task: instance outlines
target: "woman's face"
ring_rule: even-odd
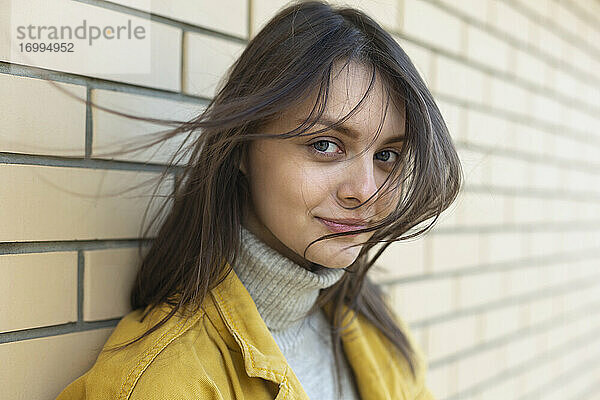
[[[382,130],[376,142],[364,152],[373,139],[382,120],[387,96],[384,91],[382,79],[377,75],[374,87],[357,112],[342,124],[350,134],[329,130],[316,135],[309,135],[287,139],[260,139],[249,143],[247,160],[239,167],[249,180],[252,204],[246,208],[244,225],[270,246],[300,265],[306,265],[302,258],[305,249],[314,239],[336,232],[335,226],[322,220],[381,220],[394,209],[397,195],[387,196],[353,210],[347,210],[366,201],[382,186],[401,150],[405,123],[404,106],[398,109],[390,99]],[[357,63],[351,63],[337,75],[333,70],[327,107],[322,117],[334,122],[346,115],[363,97],[371,78],[371,68]],[[351,265],[358,256],[361,247],[345,248],[369,239],[373,231],[352,236],[342,236],[317,242],[308,249],[306,256],[308,260],[329,268],[342,268]],[[283,133],[298,127],[309,114],[314,104],[314,98],[310,98],[299,106],[288,110],[262,129],[260,133]],[[323,124],[316,124],[309,132],[324,128]],[[341,225],[341,229],[361,229],[356,226]]]

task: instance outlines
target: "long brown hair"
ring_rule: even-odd
[[[335,8],[324,2],[311,1],[292,4],[278,13],[248,44],[244,51],[229,69],[216,94],[200,115],[169,130],[151,145],[187,132],[180,148],[168,162],[169,167],[188,156],[171,197],[172,207],[164,218],[152,220],[142,236],[143,240],[156,222],[161,224],[142,261],[131,295],[132,309],[147,308],[142,320],[153,310],[164,304],[171,306],[171,312],[142,335],[117,349],[136,342],[157,329],[181,309],[198,310],[210,290],[216,286],[230,273],[224,260],[234,265],[239,252],[243,205],[249,200],[249,184],[238,168],[250,141],[258,138],[277,137],[283,140],[307,132],[324,111],[334,62],[360,62],[372,66],[373,78],[365,96],[371,91],[376,72],[383,78],[388,96],[396,104],[404,103],[406,114],[406,138],[397,164],[382,189],[401,195],[394,212],[360,232],[375,232],[362,246],[359,256],[335,285],[322,291],[310,313],[332,300],[332,337],[338,377],[343,354],[341,336],[344,331],[342,305],[362,315],[384,334],[408,363],[414,378],[417,359],[414,350],[390,308],[380,287],[370,280],[367,273],[382,253],[391,243],[420,235],[432,227],[441,213],[451,205],[457,196],[463,179],[461,165],[444,120],[431,94],[410,59],[389,33],[363,12],[352,8]],[[259,128],[285,110],[305,100],[316,90],[318,94],[311,114],[302,125],[290,132],[279,134],[261,134]],[[332,233],[317,240],[323,240],[352,233]],[[383,244],[373,255],[368,252],[377,244]]]

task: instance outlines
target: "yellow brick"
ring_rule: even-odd
[[[527,116],[532,116],[531,111],[531,101],[532,93],[522,87],[507,81],[493,77],[490,80],[491,93],[490,100],[490,105],[495,108],[500,109]]]
[[[88,370],[93,364],[102,346],[106,341],[113,328],[103,329],[42,338],[4,344],[0,344],[0,356],[3,366],[0,376],[0,385],[3,399],[26,400],[30,399],[43,400],[53,400],[70,383]]]
[[[431,52],[425,48],[417,45],[407,40],[405,40],[395,35],[394,38],[400,45],[409,57],[417,69],[420,75],[426,83],[428,87],[430,87],[434,78],[432,65],[433,63],[433,56]]]
[[[427,381],[427,386],[434,396],[434,398],[441,398],[445,394],[449,392],[450,383],[451,381],[449,368],[430,368],[427,372],[426,383]]]
[[[467,140],[471,143],[486,146],[490,148],[502,148],[507,145],[509,133],[509,124],[507,120],[493,114],[481,112],[476,110],[466,110]]]
[[[452,301],[453,283],[449,280],[426,280],[403,284],[395,285],[389,289],[391,294],[391,301],[393,309],[397,312],[406,323],[411,324],[418,321],[450,312],[453,307]]]
[[[466,275],[459,277],[459,286],[458,299],[460,308],[467,308],[492,302],[501,299],[506,296],[501,285],[504,272],[487,272],[483,274]]]
[[[467,56],[472,62],[485,64],[489,67],[495,70],[500,70],[504,72],[510,73],[512,68],[509,62],[510,61],[511,49],[508,44],[483,30],[469,25],[467,31],[468,37]]]
[[[527,42],[528,38],[528,31],[534,22],[516,9],[512,4],[505,3],[503,0],[493,0],[490,4],[490,8],[493,9],[493,13],[490,13],[493,17],[490,22],[493,27],[507,35],[508,35],[521,42]],[[510,20],[510,24],[506,22]],[[485,2],[479,1],[481,3]]]
[[[464,390],[477,384],[490,380],[495,376],[505,371],[499,364],[499,358],[502,357],[501,351],[504,349],[495,347],[491,349],[481,350],[469,355],[459,358],[458,365],[458,375],[457,384],[460,390]],[[480,399],[487,399],[490,397],[482,397]],[[517,398],[516,396],[509,398]]]
[[[130,311],[129,298],[134,279],[140,262],[136,248],[100,250],[85,252],[84,293],[84,317],[85,321],[108,319],[121,317]]]
[[[493,186],[497,186],[503,188],[513,188],[524,189],[530,186],[530,177],[534,170],[533,164],[521,159],[516,159],[500,156],[502,155],[490,155],[487,161],[491,163],[490,168],[491,173],[487,183]]]
[[[186,93],[208,97],[214,97],[217,84],[224,76],[227,69],[243,51],[244,46],[238,43],[223,39],[200,34],[192,32],[186,32],[185,45],[185,81],[183,89]]]
[[[467,349],[473,346],[477,341],[477,321],[475,316],[471,315],[461,317],[434,324],[431,328],[428,347],[430,357],[435,359],[447,356],[458,351]]]
[[[437,63],[436,73],[434,81],[435,86],[434,91],[453,97],[477,103],[485,103],[487,98],[485,89],[489,79],[488,75],[485,74],[480,71],[465,64],[446,57],[438,56]]]
[[[51,253],[8,255],[0,255],[0,311],[0,331],[10,331],[59,324],[76,321],[77,317],[77,252],[59,252]]]
[[[464,188],[472,186],[478,186],[486,183],[487,164],[484,161],[487,155],[480,152],[474,151],[459,147],[457,151],[459,155],[464,175]],[[465,195],[462,191],[456,202],[462,202]]]
[[[251,37],[254,37],[279,10],[284,8],[288,3],[278,0],[252,0],[252,20],[251,24],[252,30]]]
[[[11,16],[11,7],[12,5],[10,1],[5,1],[2,3],[3,11],[4,12],[0,12],[0,60],[5,61],[9,60],[10,56],[10,43],[9,38],[10,38]]]
[[[404,19],[403,26],[405,33],[430,43],[438,47],[441,47],[453,53],[461,53],[463,50],[463,41],[462,36],[463,22],[459,19],[434,5],[422,0],[404,0]]]
[[[466,108],[441,100],[436,101],[436,102],[442,114],[450,134],[454,140],[465,140],[468,134],[467,130],[468,112]]]
[[[181,91],[181,51],[182,31],[177,28],[163,24],[150,22],[151,40],[150,45],[151,57],[150,73],[142,74],[143,73],[101,74],[93,74],[96,76],[112,80],[174,91]]]
[[[459,2],[452,0],[440,0],[444,3],[450,7],[456,9],[461,13],[469,16],[482,22],[486,22],[488,11],[488,2],[479,0],[462,0]]]
[[[163,125],[126,118],[103,111],[98,108],[93,108],[93,126],[94,134],[92,156],[97,158],[158,163],[167,163],[170,157],[175,153],[188,132],[180,133],[174,138],[145,150],[116,155],[107,154],[116,151],[121,151],[156,139],[156,136],[147,136],[154,133],[174,129],[174,126]],[[187,121],[200,114],[205,107],[197,104],[112,91],[94,90],[92,96],[94,102],[101,106],[142,117],[183,121]],[[188,161],[189,155],[177,164],[181,165]],[[186,147],[193,143],[192,138],[186,142]]]
[[[486,263],[495,263],[506,262],[523,259],[526,256],[524,247],[524,235],[517,232],[499,232],[487,234],[487,251],[482,262]]]
[[[181,29],[110,9],[80,2],[63,2],[59,8],[50,6],[42,0],[31,0],[19,3],[19,8],[13,8],[12,23],[47,25],[59,24],[69,26],[81,26],[82,20],[86,20],[88,26],[126,26],[130,20],[133,27],[141,26],[145,28],[145,37],[134,44],[122,40],[117,44],[117,37],[113,35],[113,40],[104,39],[90,45],[88,41],[84,40],[64,38],[64,42],[75,43],[74,52],[68,57],[67,53],[41,58],[19,51],[18,44],[26,42],[14,40],[12,44],[14,48],[10,60],[16,63],[54,70],[169,90],[179,91],[181,80]],[[13,1],[13,7],[18,3]]]
[[[564,31],[568,32],[572,35],[577,36],[578,32],[578,26],[583,25],[581,19],[578,19],[571,9],[574,7],[566,4],[557,3],[555,13],[557,18],[554,19],[554,23],[560,25]]]
[[[54,82],[61,88],[82,99],[79,101],[70,97],[45,80],[0,74],[0,87],[2,87],[2,96],[0,96],[0,151],[33,154],[46,154],[83,157],[85,153],[85,105],[86,89],[81,86]]]
[[[528,80],[540,86],[545,85],[545,72],[548,67],[541,59],[532,55],[527,51],[519,49],[515,49],[516,59],[516,63],[515,68],[512,72],[520,78]]]
[[[368,273],[379,282],[414,275],[419,275],[424,273],[425,265],[425,243],[423,237],[417,240],[402,241],[391,244],[382,254],[376,263],[377,267]]]
[[[464,233],[458,234],[438,234],[428,237],[430,244],[429,248],[432,268],[435,272],[441,272],[475,266],[479,261],[479,256],[480,238],[478,234],[472,234]]]
[[[242,37],[246,37],[248,32],[248,2],[245,0],[223,0],[219,1],[218,5],[212,2],[181,0],[160,1],[116,0],[112,2],[154,13],[155,14],[165,16],[192,24],[198,26],[214,29],[218,31],[230,33]]]
[[[146,172],[71,168],[21,165],[1,165],[0,173],[0,218],[3,222],[0,226],[0,241],[53,240],[76,240],[138,237],[142,217],[158,174]],[[167,178],[166,186],[160,188],[158,195],[172,192],[172,178]],[[165,198],[154,200],[155,205],[150,208],[150,215],[154,215],[157,207]],[[141,187],[122,194],[118,194],[143,183]]]

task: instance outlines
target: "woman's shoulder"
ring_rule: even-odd
[[[206,316],[203,308],[192,314],[177,313],[159,328],[142,339],[121,349],[113,349],[138,337],[164,317],[169,311],[169,306],[163,306],[154,310],[142,321],[143,310],[135,310],[123,317],[107,341],[92,368],[64,389],[56,400],[89,399],[156,399],[164,397],[185,399],[192,393],[201,398],[214,399],[221,399],[221,389],[226,382],[227,376],[214,367],[222,363],[222,349],[227,343]]]
[[[348,312],[341,324],[349,326],[342,336],[347,357],[356,374],[356,378],[372,391],[378,390],[376,386],[385,386],[389,393],[410,393],[410,398],[431,400],[433,398],[427,388],[426,376],[428,365],[425,355],[408,324],[401,316],[390,308],[391,316],[404,335],[413,355],[412,359],[415,370],[415,376],[411,372],[411,368],[406,358],[400,352],[392,341],[362,313],[349,309],[344,304],[341,309]],[[326,304],[324,308],[328,316],[334,311],[331,303]],[[373,373],[377,378],[373,380]]]

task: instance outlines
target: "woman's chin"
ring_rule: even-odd
[[[334,250],[329,257],[323,257],[321,252],[321,257],[313,258],[308,259],[313,262],[323,266],[327,268],[331,268],[338,269],[345,268],[351,265],[355,262],[359,254],[360,248],[355,248],[343,250],[343,246],[340,246],[340,249],[336,251]]]

